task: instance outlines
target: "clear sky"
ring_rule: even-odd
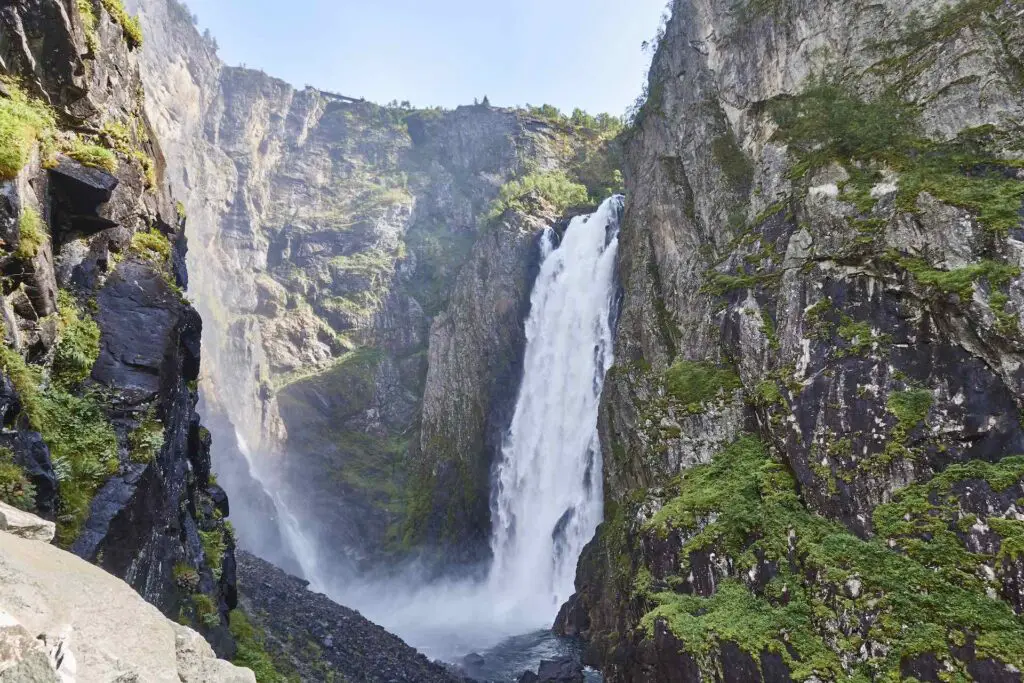
[[[186,0],[189,7],[199,18],[199,27],[210,29],[220,44],[220,54],[227,63],[258,68],[300,87],[307,85],[381,103],[406,99],[416,106],[456,106],[487,95],[495,106],[550,103],[569,113],[577,105],[593,113],[622,114],[641,89],[648,61],[640,45],[654,35],[667,0]]]

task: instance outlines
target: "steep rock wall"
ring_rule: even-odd
[[[606,455],[607,520],[581,560],[575,597],[563,610],[557,628],[589,637],[591,658],[612,681],[817,680],[960,676],[980,680],[1019,680],[1023,652],[1011,642],[1022,629],[1017,542],[1023,433],[1020,418],[1022,160],[1022,4],[1010,1],[836,3],[816,0],[727,2],[678,0],[654,60],[647,99],[626,146],[627,209],[620,247],[624,301],[614,369],[606,385],[600,428]]]
[[[256,474],[293,501],[304,528],[312,530],[320,548],[335,548],[329,563],[366,560],[423,545],[467,545],[458,556],[471,561],[485,552],[490,466],[496,447],[495,427],[515,378],[524,295],[529,290],[532,233],[542,225],[531,214],[550,219],[568,206],[517,199],[514,214],[486,218],[502,188],[515,178],[567,173],[597,195],[614,182],[606,133],[518,110],[476,106],[449,111],[386,107],[311,88],[298,90],[261,72],[223,66],[181,6],[169,0],[135,2],[151,40],[142,53],[151,116],[167,151],[173,187],[184,191],[193,236],[193,288],[209,330],[205,337],[211,370],[207,408],[223,414],[213,424],[233,425],[256,457]],[[239,528],[246,546],[281,563],[283,554],[264,528]],[[484,289],[489,292],[476,308],[460,305]],[[478,264],[493,264],[495,273],[465,274]],[[223,465],[221,471],[245,473],[246,466]],[[228,487],[243,490],[242,475]]]
[[[223,518],[229,513],[226,495],[210,479],[210,440],[195,411],[202,321],[182,293],[186,284],[184,222],[164,184],[162,156],[145,113],[138,62],[138,26],[111,3],[29,0],[5,4],[0,11],[0,157],[0,223],[4,346],[0,347],[4,431],[0,437],[0,498],[56,521],[58,543],[124,580],[169,617],[197,626],[226,657],[235,651],[225,615],[236,603],[232,531]]]

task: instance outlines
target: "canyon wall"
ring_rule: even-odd
[[[164,160],[145,111],[138,62],[140,29],[116,2],[25,0],[0,7],[0,258],[4,344],[0,348],[0,500],[55,521],[58,544],[124,580],[166,615],[200,630],[223,657],[235,653],[226,615],[236,602],[233,532],[225,519],[229,511],[226,493],[211,480],[210,439],[196,412],[202,320],[186,298],[184,218],[164,182]]]
[[[446,559],[473,562],[487,555],[490,468],[514,401],[523,343],[522,322],[536,265],[536,233],[578,203],[585,205],[614,188],[616,179],[609,160],[611,133],[526,111],[479,105],[450,110],[386,107],[309,87],[299,90],[256,70],[223,66],[184,8],[172,0],[146,0],[135,3],[150,40],[142,52],[150,116],[166,151],[172,185],[183,194],[192,234],[192,290],[206,322],[207,382],[203,383],[219,468],[227,487],[258,507],[244,517],[266,521],[268,504],[232,444],[236,429],[251,455],[253,473],[292,510],[319,549],[330,549],[330,562],[356,565],[427,546],[444,549]],[[283,565],[293,561],[270,521],[250,529],[238,523],[245,546]]]
[[[653,62],[646,101],[626,142],[627,207],[620,249],[624,300],[613,370],[606,383],[600,426],[606,466],[606,521],[580,561],[576,596],[563,609],[557,628],[590,639],[589,658],[612,681],[948,680],[1019,681],[1024,662],[1020,552],[1024,486],[1021,365],[1024,337],[1019,314],[1024,304],[1024,135],[1024,5],[1010,0],[835,2],[828,0],[677,0]]]

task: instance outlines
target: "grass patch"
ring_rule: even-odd
[[[19,258],[25,260],[31,260],[37,255],[39,250],[46,242],[48,235],[39,212],[31,207],[24,207],[19,222],[19,242],[15,255]]]
[[[200,576],[197,570],[193,567],[183,562],[175,563],[175,565],[172,570],[172,575],[175,583],[178,588],[188,593],[194,593],[198,588],[200,581]]]
[[[76,137],[66,150],[67,155],[86,166],[97,168],[112,174],[116,173],[118,168],[117,158],[113,151],[104,147],[86,142]]]
[[[172,254],[172,246],[167,236],[155,227],[147,231],[138,231],[133,236],[131,244],[131,251],[142,258],[157,265],[162,266],[170,261]]]
[[[686,361],[675,362],[664,374],[665,386],[669,395],[686,406],[687,411],[691,413],[700,413],[704,411],[703,404],[720,397],[727,397],[734,391],[742,387],[740,380],[734,371],[716,366],[709,363]]]
[[[2,82],[9,93],[9,97],[0,97],[0,180],[9,180],[15,178],[28,161],[37,142],[45,138],[52,138],[55,127],[54,114],[45,104],[29,96],[11,79],[3,77]]]

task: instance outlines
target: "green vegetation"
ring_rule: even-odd
[[[496,222],[506,210],[529,212],[531,207],[528,203],[530,195],[536,195],[551,205],[559,215],[571,207],[589,204],[589,195],[586,187],[571,180],[564,172],[556,171],[544,173],[532,173],[507,183],[500,189],[498,198],[494,202],[485,217],[486,222]]]
[[[96,53],[100,48],[97,30],[97,18],[94,5],[92,0],[76,0],[76,3],[86,37],[87,46],[92,53]]]
[[[172,570],[172,575],[175,583],[178,588],[190,594],[197,591],[200,581],[200,576],[197,570],[193,567],[183,562],[175,563],[175,565]]]
[[[238,648],[237,653],[233,661],[235,665],[251,669],[254,673],[258,683],[288,683],[291,679],[279,671],[274,660],[266,649],[266,636],[262,629],[256,626],[240,608],[230,611],[229,618],[230,631],[236,642]]]
[[[883,168],[891,168],[899,173],[897,207],[904,211],[916,211],[918,196],[924,191],[946,203],[971,211],[983,228],[1002,236],[1021,223],[1020,211],[1024,195],[1024,183],[1005,170],[1019,164],[1000,157],[1005,145],[995,128],[988,126],[964,131],[954,140],[938,142],[923,137],[918,123],[919,111],[890,90],[874,100],[867,102],[843,84],[815,80],[799,97],[775,103],[773,112],[779,127],[775,138],[787,143],[798,159],[790,176],[801,179],[811,170],[836,162],[842,164],[852,176],[844,188],[844,197],[851,200],[863,211],[869,210],[874,201],[869,192],[872,185],[881,180]]]
[[[986,260],[949,271],[940,270],[932,268],[922,258],[898,257],[898,263],[922,285],[946,294],[956,294],[961,300],[966,302],[971,300],[976,282],[984,280],[993,288],[1004,287],[1021,274],[1017,266]]]
[[[55,121],[53,113],[45,104],[27,95],[23,89],[10,79],[3,77],[2,82],[9,94],[9,97],[0,97],[0,180],[7,180],[15,178],[28,161],[37,142],[45,139],[50,145],[55,127]]]
[[[889,343],[889,338],[885,335],[876,335],[871,325],[865,321],[856,321],[845,314],[840,313],[840,323],[836,331],[839,337],[845,340],[848,344],[843,348],[839,348],[835,351],[840,357],[847,356],[864,356],[879,347]]]
[[[203,593],[194,593],[191,598],[198,621],[204,626],[208,628],[215,628],[221,625],[220,613],[218,606],[210,596]]]
[[[164,424],[156,418],[155,409],[151,407],[142,417],[137,427],[129,434],[128,441],[129,454],[131,461],[137,463],[149,463],[154,461],[164,444]]]
[[[226,549],[226,544],[223,532],[219,529],[215,529],[210,531],[199,531],[200,540],[203,548],[206,566],[211,569],[215,579],[219,580],[222,574],[224,553]]]
[[[687,411],[694,414],[704,412],[704,404],[719,397],[729,398],[730,393],[742,387],[740,380],[734,371],[706,363],[681,360],[677,362],[664,372],[665,388],[669,395],[686,406]]]
[[[683,532],[687,540],[680,553],[679,577],[653,577],[645,589],[652,608],[640,623],[650,636],[656,621],[664,621],[705,669],[712,668],[719,645],[731,641],[756,658],[764,651],[782,656],[794,680],[900,680],[901,659],[930,652],[960,680],[968,680],[965,664],[955,658],[950,647],[975,637],[979,657],[992,657],[1019,668],[1024,662],[1024,623],[1005,602],[988,598],[980,579],[948,574],[890,549],[884,539],[863,541],[839,525],[812,514],[802,505],[793,476],[753,437],[745,435],[708,464],[687,470],[673,486],[677,496],[664,505],[646,527],[653,533]],[[663,589],[688,574],[691,552],[708,551],[731,561],[730,577],[742,577],[763,562],[773,563],[778,572],[762,589],[752,589],[736,578],[723,579],[712,596],[703,598]],[[849,614],[870,613],[876,616],[851,628],[843,626]],[[962,560],[962,554],[947,559],[935,553],[932,559],[944,565]],[[901,524],[902,514],[894,510],[884,523]],[[857,656],[866,641],[884,645]]]
[[[45,243],[48,236],[41,217],[38,211],[31,207],[24,207],[19,222],[19,243],[15,254],[19,259],[29,260],[35,257],[40,249]]]
[[[0,501],[7,504],[26,511],[32,511],[35,506],[35,488],[27,477],[25,472],[14,460],[14,454],[9,448],[0,448]]]
[[[739,146],[731,131],[713,139],[711,149],[713,155],[718,165],[722,170],[732,187],[738,192],[745,193],[753,182],[754,170],[753,164]]]
[[[100,0],[103,6],[112,17],[121,27],[126,41],[131,49],[136,49],[142,46],[143,39],[141,25],[138,19],[129,15],[125,9],[121,0]]]
[[[73,541],[86,517],[93,494],[118,468],[118,441],[97,394],[88,392],[78,396],[69,393],[55,382],[45,387],[43,369],[27,364],[17,351],[3,344],[0,348],[0,366],[11,379],[22,401],[22,408],[31,428],[41,433],[51,452],[54,468],[60,483],[60,504],[58,512],[57,541],[65,547]],[[74,362],[91,365],[83,354]],[[78,341],[74,345],[77,352],[83,350]],[[65,341],[60,336],[58,346]]]
[[[172,246],[167,236],[155,227],[149,230],[136,232],[133,236],[131,244],[131,251],[144,259],[162,267],[170,260],[172,252]]]
[[[58,294],[58,318],[60,322],[59,340],[56,346],[52,370],[52,377],[55,384],[64,389],[68,389],[82,382],[90,375],[100,351],[100,342],[101,332],[96,322],[79,308],[72,295],[67,290],[61,290]]]
[[[98,168],[112,174],[117,172],[118,166],[117,156],[111,150],[101,146],[85,142],[81,138],[75,137],[73,142],[67,146],[66,152],[68,156],[87,166]]]

